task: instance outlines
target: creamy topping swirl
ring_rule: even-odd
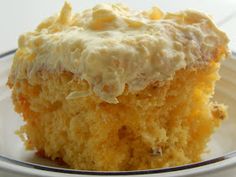
[[[118,103],[117,97],[122,94],[126,86],[128,86],[128,91],[133,92],[140,91],[150,84],[157,81],[163,81],[172,79],[176,71],[183,68],[203,65],[216,58],[218,53],[227,54],[228,50],[227,47],[228,39],[226,35],[216,27],[210,18],[206,15],[202,13],[189,10],[176,13],[163,13],[159,8],[155,7],[148,11],[139,12],[131,10],[120,4],[100,4],[91,9],[72,15],[70,5],[66,2],[60,14],[50,17],[41,23],[35,31],[24,34],[19,39],[19,48],[14,58],[12,70],[12,74],[15,79],[20,79],[26,77],[31,77],[37,72],[41,70],[46,70],[56,72],[68,71],[73,73],[89,83],[92,91],[103,100],[109,103]]]

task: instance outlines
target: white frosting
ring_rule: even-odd
[[[150,11],[146,12],[140,12],[132,11],[120,4],[100,4],[91,9],[72,15],[70,6],[66,2],[59,16],[55,15],[42,22],[34,32],[26,33],[19,38],[19,48],[15,56],[12,68],[12,75],[15,80],[33,76],[37,71],[46,70],[55,72],[68,71],[73,73],[89,83],[93,92],[103,100],[110,103],[118,103],[117,97],[122,94],[127,85],[130,92],[134,92],[142,90],[149,84],[158,81],[163,81],[171,79],[177,70],[188,67],[194,67],[205,64],[214,59],[220,51],[222,54],[227,53],[227,46],[228,40],[226,35],[216,27],[208,16],[198,12],[189,10],[173,14],[169,13],[165,14],[155,7]],[[74,95],[81,95],[81,93],[73,93],[67,97],[72,99]],[[89,95],[88,93],[82,93],[83,97]]]

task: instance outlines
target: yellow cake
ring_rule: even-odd
[[[21,35],[19,39],[19,47],[14,57],[13,64],[9,75],[8,84],[12,91],[12,97],[16,112],[20,114],[25,122],[24,126],[20,128],[19,133],[24,142],[27,149],[33,149],[53,160],[61,159],[72,168],[91,170],[127,170],[148,169],[175,166],[200,161],[210,136],[226,116],[225,106],[210,101],[214,91],[215,81],[219,79],[218,71],[220,66],[220,61],[228,55],[228,37],[214,25],[210,17],[200,12],[189,10],[176,13],[165,13],[155,6],[149,11],[136,12],[120,4],[100,4],[91,9],[72,14],[70,5],[66,2],[60,13],[45,20],[32,32]]]

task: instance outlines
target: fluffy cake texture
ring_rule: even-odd
[[[27,135],[24,140],[27,148],[34,149],[52,159],[61,159],[72,168],[92,170],[130,170],[156,168],[174,166],[199,161],[211,134],[226,116],[225,106],[210,102],[210,98],[214,92],[214,85],[218,77],[219,61],[228,55],[227,36],[219,30],[208,16],[199,12],[189,10],[176,13],[164,13],[156,7],[148,11],[139,12],[131,10],[120,4],[101,4],[77,14],[72,14],[70,5],[66,2],[60,14],[51,17],[42,22],[35,31],[24,34],[19,39],[19,47],[15,55],[11,71],[9,77],[8,84],[12,90],[12,96],[16,111],[22,114],[26,123],[21,129],[22,136]]]

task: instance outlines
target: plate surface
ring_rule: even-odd
[[[217,82],[215,95],[213,99],[222,103],[228,105],[228,118],[212,137],[205,154],[203,154],[203,159],[208,161],[199,165],[192,166],[193,168],[184,168],[174,169],[174,172],[166,172],[172,170],[160,171],[157,173],[150,173],[155,176],[188,176],[192,174],[209,176],[209,172],[212,175],[228,174],[228,177],[231,170],[236,171],[236,153],[231,153],[236,150],[236,143],[234,135],[236,134],[236,111],[235,107],[236,101],[236,60],[232,59],[228,59],[223,62],[220,72],[221,80]],[[13,107],[10,96],[10,90],[7,88],[6,83],[11,63],[12,55],[8,55],[0,59],[0,171],[0,175],[4,173],[9,174],[11,173],[21,175],[32,174],[30,175],[49,176],[58,176],[63,171],[62,167],[58,168],[59,166],[51,161],[35,156],[33,151],[25,151],[23,144],[15,132],[23,123],[19,115],[15,113]],[[63,176],[73,176],[79,171],[71,170],[73,174],[64,173]],[[53,167],[50,169],[60,169],[58,170],[49,170],[43,166],[48,166]],[[38,167],[35,170],[34,164],[43,165]],[[146,176],[145,174],[150,172],[144,171],[142,174]],[[90,175],[89,171],[84,174]],[[20,162],[26,162],[27,164],[22,163]],[[133,173],[133,175],[137,174],[138,173]]]

